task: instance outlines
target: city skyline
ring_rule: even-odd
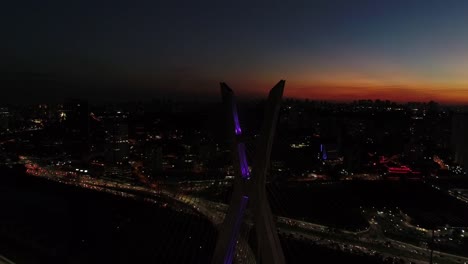
[[[57,1],[37,2],[7,3],[1,16],[5,41],[0,44],[3,59],[0,65],[3,79],[12,78],[10,73],[25,72],[49,82],[38,84],[32,82],[17,84],[4,95],[6,102],[23,100],[25,92],[38,99],[72,97],[78,95],[89,98],[136,99],[160,96],[174,98],[210,97],[216,100],[218,82],[225,81],[232,85],[241,97],[260,97],[280,78],[288,80],[288,88],[284,97],[322,100],[345,101],[360,99],[386,99],[400,102],[433,100],[443,103],[468,104],[467,54],[468,38],[464,33],[468,20],[464,13],[468,8],[468,4],[460,1],[378,1],[323,1],[287,3],[238,3],[232,4],[211,2],[195,3],[159,3],[147,1],[136,5],[122,5],[107,1],[96,3],[85,1],[71,5]],[[2,86],[8,88],[11,83],[3,81]]]
[[[242,263],[378,263],[449,264],[468,263],[468,34],[468,1],[388,0],[202,1],[89,1],[27,0],[6,2],[0,10],[0,90],[0,204],[4,213],[0,219],[0,264],[203,263],[221,264]]]

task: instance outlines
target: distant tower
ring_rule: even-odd
[[[274,220],[267,198],[266,189],[266,176],[270,161],[270,157],[274,135],[279,113],[285,81],[281,80],[270,92],[267,102],[262,130],[257,142],[256,151],[253,162],[253,168],[251,173],[247,162],[245,145],[242,139],[242,130],[240,126],[235,99],[233,91],[225,83],[221,83],[221,90],[223,98],[223,102],[227,109],[231,139],[233,144],[233,160],[236,173],[233,192],[229,208],[220,231],[217,242],[212,262],[214,264],[227,264],[233,262],[241,226],[247,209],[249,208],[255,224],[257,238],[258,252],[257,257],[261,263],[276,264],[286,263]]]

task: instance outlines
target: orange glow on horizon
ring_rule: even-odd
[[[344,59],[335,66],[324,65],[320,68],[320,63],[315,64],[309,61],[303,61],[290,68],[278,69],[253,75],[251,72],[246,71],[230,76],[227,81],[238,94],[257,97],[264,97],[268,90],[281,79],[286,79],[285,97],[301,99],[343,101],[349,101],[363,99],[374,99],[389,100],[399,102],[417,101],[422,102],[433,101],[450,104],[468,104],[468,79],[466,74],[468,71],[467,54],[444,54],[439,55],[437,64],[412,65],[403,63],[397,60],[386,58],[360,56],[348,57]]]
[[[454,88],[441,88],[439,89],[431,87],[424,88],[420,87],[389,86],[385,87],[379,86],[378,87],[372,86],[344,86],[322,85],[313,85],[305,87],[292,84],[285,90],[285,96],[293,98],[318,100],[349,101],[363,99],[370,99],[374,100],[378,99],[402,102],[416,101],[421,102],[434,101],[442,103],[457,104],[468,104],[468,89]]]
[[[355,85],[351,84],[350,85],[326,83],[321,82],[308,84],[294,82],[286,80],[286,84],[284,96],[290,98],[315,100],[338,101],[350,101],[364,99],[379,100],[388,100],[402,103],[413,101],[422,102],[435,101],[440,103],[453,104],[468,104],[468,85],[444,85],[426,84],[406,86],[404,85],[386,85],[372,84],[364,85],[361,83]],[[264,97],[277,81],[273,82],[233,82],[231,86],[240,97],[246,96],[249,97]]]

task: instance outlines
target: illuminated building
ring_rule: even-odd
[[[399,166],[387,166],[387,170],[384,176],[385,179],[394,180],[421,180],[422,177],[421,172],[413,170],[407,166],[403,165]]]

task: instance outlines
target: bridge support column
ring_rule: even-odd
[[[242,140],[242,130],[239,121],[234,93],[225,83],[221,83],[221,91],[224,105],[228,114],[230,137],[232,144],[233,159],[235,171],[234,188],[227,214],[220,230],[212,262],[214,264],[229,264],[233,262],[237,244],[239,240],[239,231],[247,208],[249,208],[256,228],[258,251],[257,257],[260,263],[271,264],[285,264],[285,259],[278,235],[274,218],[269,205],[266,192],[266,176],[270,161],[270,156],[284,88],[285,81],[281,80],[276,86],[271,89],[267,102],[262,130],[257,143],[252,172],[252,177],[248,166],[244,144]]]

